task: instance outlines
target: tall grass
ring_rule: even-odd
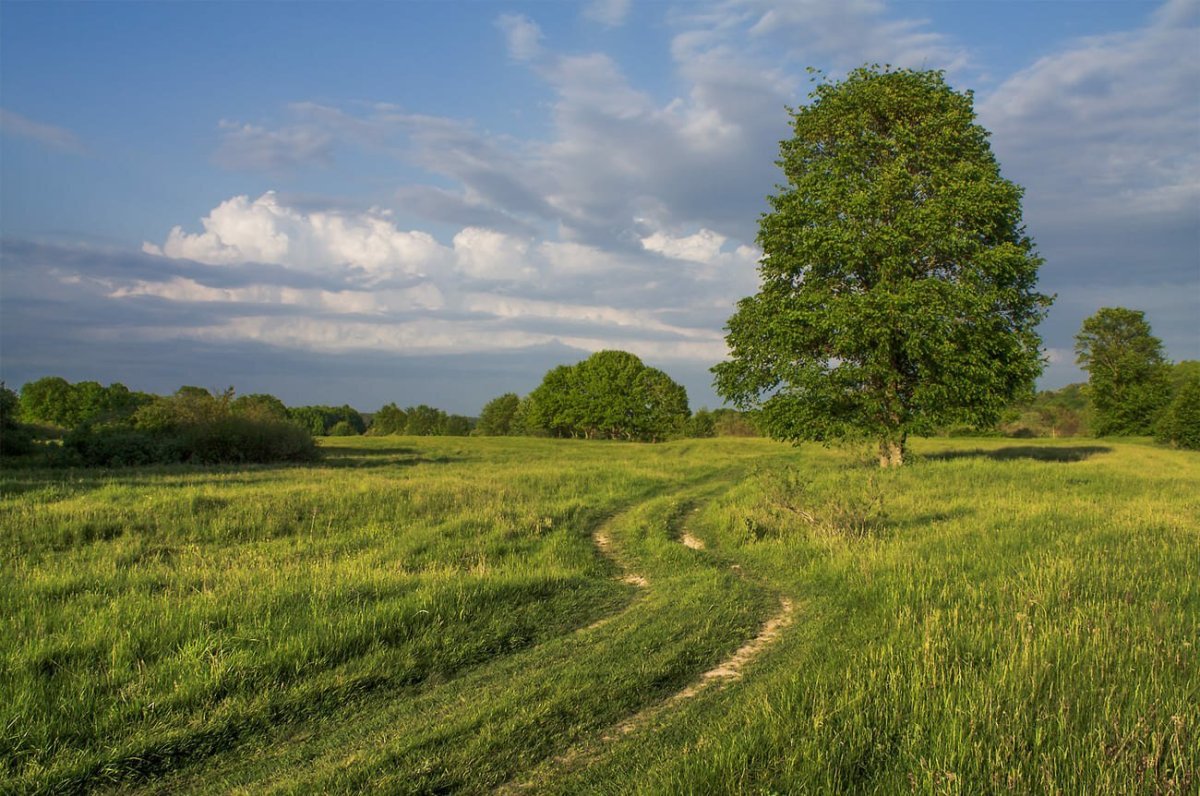
[[[322,466],[0,473],[0,777],[13,792],[88,789],[110,782],[161,791],[483,792],[513,780],[563,792],[1187,792],[1197,786],[1200,739],[1200,462],[1194,454],[1111,442],[1016,446],[1006,441],[918,441],[913,467],[879,474],[848,453],[750,440],[688,441],[657,446],[522,439],[375,439],[331,442]],[[687,699],[629,735],[605,740],[614,725],[685,687],[754,634],[782,594],[798,605],[796,620],[740,681]],[[707,547],[691,551],[676,541],[685,524]],[[612,559],[598,553],[591,536],[600,529],[612,539]],[[620,580],[629,571],[646,577],[644,588]]]

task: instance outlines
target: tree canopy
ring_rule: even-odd
[[[502,436],[514,433],[514,421],[517,415],[520,400],[515,393],[506,393],[491,400],[482,408],[477,427],[478,434],[489,436]]]
[[[635,355],[621,351],[601,351],[574,365],[556,367],[546,374],[540,386],[528,396],[529,403],[524,420],[525,424],[543,428],[556,436],[657,441],[680,431],[690,415],[685,389],[660,370],[647,366]]]
[[[757,421],[770,436],[788,441],[838,439],[865,435],[879,441],[881,465],[901,464],[906,436],[951,424],[978,426],[994,424],[1005,406],[1028,393],[1043,364],[1036,327],[1052,299],[1035,290],[1040,259],[1022,224],[1020,187],[1003,178],[988,143],[988,132],[975,122],[972,94],[953,91],[940,72],[863,67],[838,82],[820,82],[807,105],[793,112],[793,137],[781,143],[780,165],[788,183],[769,199],[771,210],[760,218],[760,292],[740,301],[727,326],[731,360],[714,367],[716,391],[742,409],[762,408]]]
[[[1088,384],[1095,415],[1093,432],[1099,436],[1151,434],[1159,413],[1171,399],[1171,368],[1163,357],[1161,341],[1153,335],[1142,311],[1119,308],[1103,308],[1084,321],[1075,341],[1076,362],[1090,375]]]

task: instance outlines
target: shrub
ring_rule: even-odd
[[[0,383],[0,455],[4,456],[23,455],[33,452],[34,446],[31,430],[16,420],[19,413],[19,399],[15,393]]]
[[[1156,436],[1159,442],[1190,450],[1200,450],[1200,378],[1192,378],[1178,387],[1172,400],[1162,415],[1157,425]]]
[[[345,420],[340,420],[331,427],[328,432],[328,436],[354,436],[358,434],[349,421]]]
[[[107,426],[93,427],[84,425],[67,434],[63,441],[61,458],[63,463],[90,466],[124,466],[178,463],[184,461],[186,457],[184,442],[178,435],[168,432],[134,428],[126,426]]]

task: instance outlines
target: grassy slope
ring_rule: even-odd
[[[125,783],[161,791],[479,791],[532,777],[540,790],[630,792],[856,790],[1183,792],[1196,785],[1200,750],[1200,456],[1108,441],[1046,445],[991,441],[918,442],[918,466],[878,476],[837,452],[736,439],[643,446],[522,440],[376,440],[343,441],[323,468],[4,474],[0,516],[0,777],[18,791]],[[685,686],[752,636],[782,593],[798,604],[797,620],[740,682],[706,691],[625,738],[603,743],[604,730]],[[604,526],[619,560],[598,557],[590,535]],[[708,548],[690,551],[675,541],[685,519]],[[644,590],[616,580],[622,568],[647,576]],[[565,765],[554,758],[580,748],[587,752]]]

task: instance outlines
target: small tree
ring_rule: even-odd
[[[528,408],[522,419],[526,428],[541,428],[556,436],[657,441],[681,430],[689,415],[686,391],[661,371],[647,366],[635,355],[621,351],[601,351],[572,366],[559,366],[548,372],[539,386],[528,397]]]
[[[1162,414],[1156,426],[1156,437],[1159,442],[1190,450],[1200,450],[1200,370],[1199,363],[1188,361],[1176,365],[1173,379],[1175,386],[1173,398]]]
[[[1150,434],[1159,414],[1171,398],[1171,369],[1163,357],[1161,340],[1153,336],[1143,312],[1122,308],[1103,308],[1084,321],[1076,340],[1077,363],[1089,374],[1088,386],[1094,412],[1094,432],[1097,436]]]
[[[436,436],[445,434],[448,417],[444,411],[427,405],[422,404],[414,407],[409,407],[406,411],[407,421],[405,434],[412,436]]]
[[[372,435],[382,435],[405,434],[407,422],[407,414],[394,403],[389,403],[376,412],[373,417],[369,431]]]
[[[972,94],[953,91],[938,71],[882,70],[876,67],[856,69],[843,81],[818,84],[808,105],[792,113],[794,137],[782,143],[780,164],[787,179],[759,224],[761,292],[740,302],[727,327],[731,360],[714,367],[717,391],[741,408],[758,408],[763,429],[776,439],[825,441],[864,435],[878,440],[882,467],[902,464],[907,436],[952,424],[991,425],[1014,399],[1030,393],[1043,364],[1036,328],[1051,300],[1035,289],[1040,260],[1021,223],[1021,188],[1002,177],[988,143],[988,132],[975,122]]]
[[[513,431],[513,422],[517,412],[520,401],[516,393],[506,393],[491,400],[482,408],[477,426],[477,432],[482,435],[493,436],[510,435]]]

